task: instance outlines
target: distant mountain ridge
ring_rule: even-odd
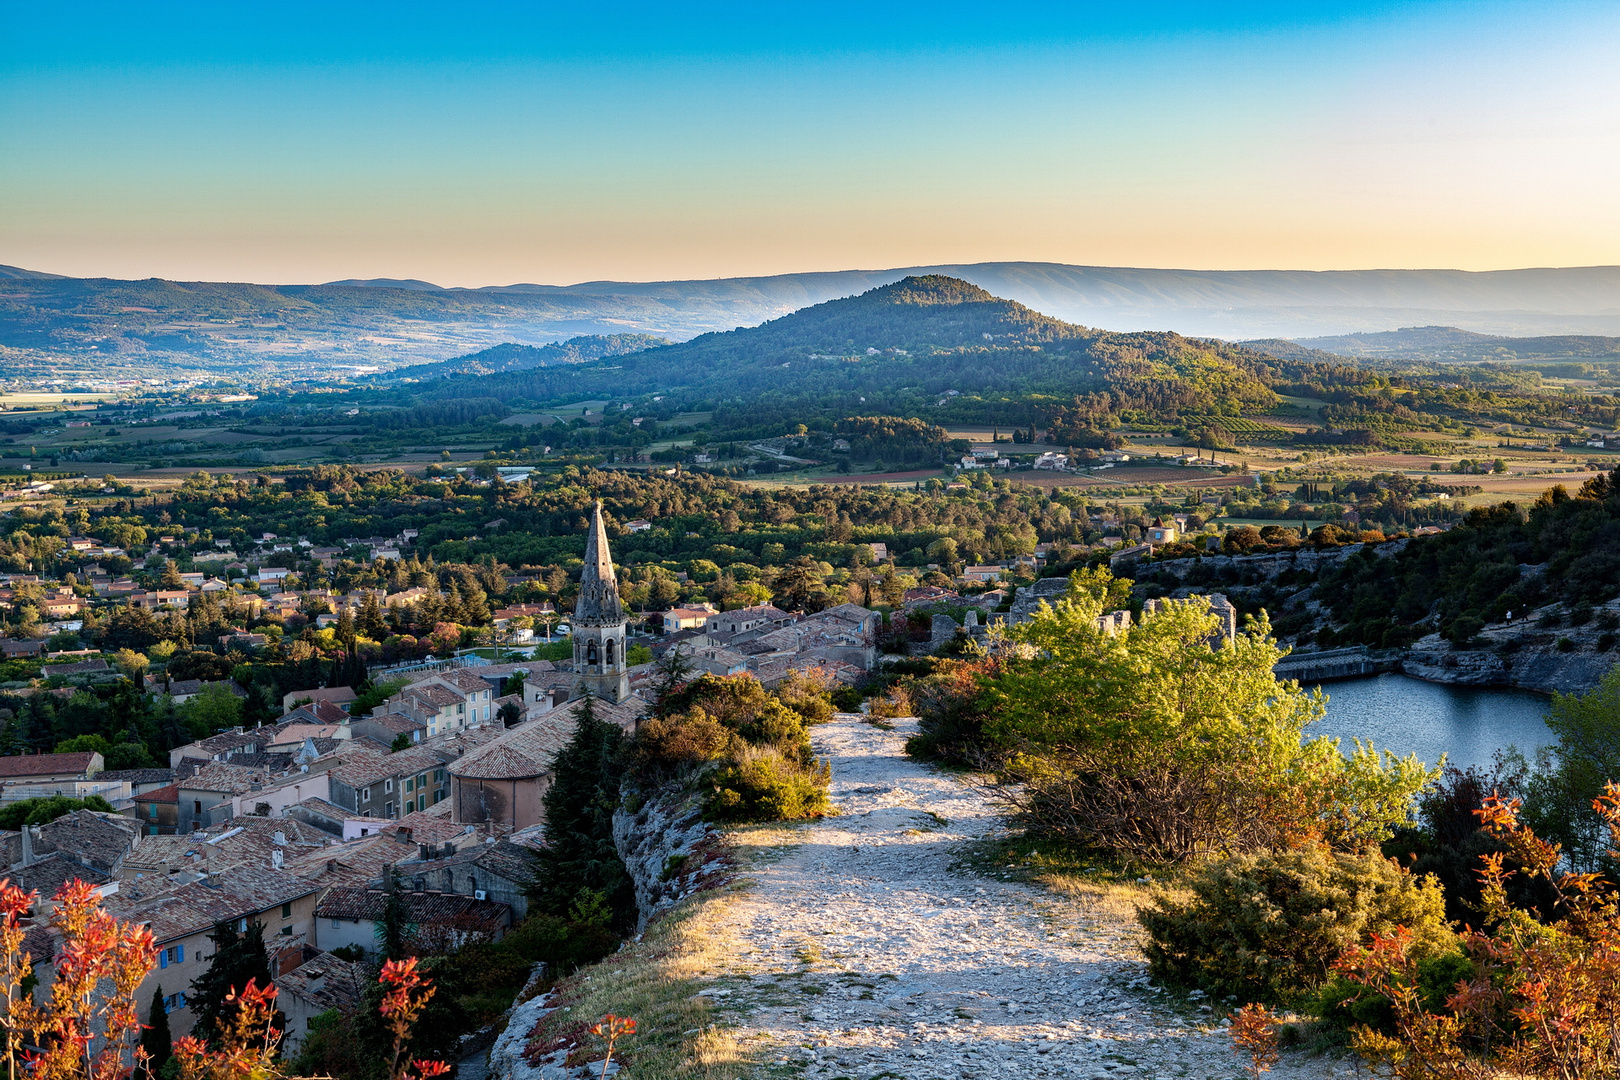
[[[1620,337],[1589,335],[1566,335],[1527,337],[1479,334],[1450,326],[1422,326],[1382,332],[1302,339],[1296,343],[1309,348],[1355,357],[1443,360],[1472,360],[1530,358],[1620,359]]]
[[[1119,331],[1168,330],[1199,337],[1311,340],[1384,328],[1443,325],[1492,336],[1620,335],[1620,266],[1478,272],[1447,270],[1297,271],[1214,271],[1080,266],[1033,262],[992,262],[687,281],[639,282],[595,281],[562,286],[521,284],[475,289],[445,288],[417,279],[354,279],[315,286],[69,278],[16,268],[0,268],[0,346],[23,353],[14,359],[21,372],[39,361],[87,360],[91,371],[144,362],[256,373],[298,370],[320,377],[339,365],[393,368],[445,360],[505,342],[537,346],[582,336],[645,334],[681,341],[709,332],[756,325],[801,309],[917,276],[941,275],[968,282],[1057,319]]]

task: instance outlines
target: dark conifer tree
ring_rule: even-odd
[[[172,1055],[172,1039],[161,984],[154,991],[149,1010],[147,1025],[141,1033],[141,1046],[148,1056],[147,1076],[157,1077]]]
[[[212,1043],[228,1028],[234,1016],[235,1006],[226,1002],[227,997],[246,986],[250,980],[259,986],[272,985],[272,977],[261,924],[249,921],[246,931],[239,934],[230,922],[219,922],[208,937],[214,948],[214,954],[208,968],[189,985],[188,1006],[199,1019],[195,1033]],[[275,1025],[278,1030],[286,1027],[278,1012]]]
[[[569,917],[576,902],[588,891],[598,894],[612,910],[614,923],[622,927],[632,924],[635,914],[633,885],[613,841],[612,817],[619,804],[622,729],[597,715],[595,699],[587,693],[574,709],[578,724],[571,739],[555,758],[554,779],[544,798],[546,814],[545,845],[538,860],[530,895],[541,912],[561,917]]]

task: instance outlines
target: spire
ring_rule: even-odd
[[[591,581],[615,581],[615,577],[600,499],[595,504],[584,556],[584,564],[581,581],[582,585]]]
[[[587,538],[578,599],[575,611],[575,622],[600,625],[622,623],[624,616],[619,597],[600,501],[595,504],[590,531]]]

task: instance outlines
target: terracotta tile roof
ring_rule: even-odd
[[[264,818],[248,815],[233,819],[208,831],[182,835],[146,836],[125,859],[125,872],[137,869],[144,871],[181,868],[200,872],[242,866],[269,867],[273,851],[280,849],[285,859],[320,848],[333,840],[331,835],[306,822],[293,818]],[[277,845],[274,834],[280,832],[285,842]]]
[[[410,839],[413,843],[439,845],[449,841],[479,842],[488,832],[477,827],[457,824],[452,820],[449,811],[452,802],[447,798],[426,811],[417,811],[403,816],[395,824],[409,830]]]
[[[397,734],[408,734],[415,731],[425,730],[426,726],[418,721],[399,713],[390,713],[374,714],[365,718],[365,722],[374,723]]]
[[[415,875],[427,875],[450,869],[473,866],[518,885],[525,885],[531,880],[538,853],[531,849],[504,839],[491,843],[482,843],[445,858],[424,860],[417,859],[399,864],[398,869],[403,879],[409,880]]]
[[[188,779],[178,782],[181,789],[213,792],[238,795],[248,793],[254,785],[263,784],[267,778],[267,770],[214,762],[209,762]]]
[[[352,759],[331,771],[332,778],[353,788],[365,787],[388,778],[442,767],[446,759],[429,747],[416,746],[396,753]]]
[[[92,765],[93,752],[21,755],[0,757],[0,777],[23,777],[53,775],[81,774]]]
[[[406,908],[408,921],[414,923],[452,920],[470,920],[493,927],[503,922],[509,905],[451,893],[424,891],[401,893]],[[316,909],[316,918],[373,921],[381,920],[388,897],[387,892],[380,889],[332,887],[321,899]]]
[[[450,705],[464,702],[466,698],[447,687],[435,683],[414,685],[403,691],[404,696],[415,699],[425,705],[433,706],[434,711]]]
[[[463,756],[448,766],[452,775],[469,779],[522,779],[549,774],[556,754],[572,736],[577,723],[576,712],[581,703],[576,701],[500,733],[486,745]],[[596,699],[594,706],[598,716],[629,730],[645,708],[645,703],[635,696],[618,705]]]
[[[429,680],[436,678],[468,692],[479,692],[489,689],[488,681],[480,675],[464,669],[457,669],[435,673],[428,676],[407,688],[408,693]]]
[[[305,853],[287,861],[287,870],[325,886],[365,886],[380,880],[389,868],[399,862],[420,854],[415,843],[398,841],[395,829]]]
[[[26,892],[31,891],[37,892],[41,898],[51,898],[61,886],[75,880],[81,880],[92,885],[102,885],[112,880],[108,874],[96,869],[88,868],[62,854],[53,853],[27,866],[13,868],[4,874],[14,885]]]
[[[216,923],[256,915],[320,890],[320,885],[289,872],[242,866],[223,871],[214,885],[192,882],[149,895],[138,895],[138,890],[124,889],[108,898],[105,906],[116,918],[148,925],[158,943],[207,931]]]
[[[288,973],[275,978],[274,983],[279,993],[311,1002],[321,1012],[335,1010],[346,1014],[353,1013],[360,1005],[371,982],[369,969],[364,963],[347,961],[328,953],[323,952]]]
[[[166,786],[150,790],[134,796],[134,802],[157,803],[178,803],[179,797],[179,783],[172,783]]]
[[[72,857],[78,862],[102,871],[111,872],[120,864],[137,841],[140,826],[130,818],[100,814],[86,810],[78,810],[37,827],[39,842],[36,846],[37,851],[56,851]]]
[[[262,745],[269,731],[256,730],[237,732],[225,732],[197,742],[193,745],[204,756],[210,758],[228,753],[233,750],[250,746],[257,747]]]
[[[156,783],[165,784],[170,783],[175,779],[174,770],[165,768],[111,770],[98,773],[96,779],[106,781],[128,781],[135,784],[148,783]]]
[[[306,724],[339,725],[347,722],[352,718],[346,708],[327,700],[319,699],[292,710],[283,716],[276,726],[278,732],[291,724]]]

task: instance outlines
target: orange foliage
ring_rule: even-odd
[[[1236,1052],[1250,1056],[1249,1075],[1256,1080],[1280,1061],[1274,1018],[1266,1006],[1250,1003],[1231,1015],[1231,1034]]]
[[[1370,946],[1348,951],[1338,968],[1350,980],[1386,996],[1392,1002],[1396,1028],[1394,1037],[1358,1028],[1353,1043],[1367,1060],[1385,1066],[1393,1077],[1472,1079],[1508,1074],[1554,1080],[1579,1080],[1620,1075],[1620,889],[1597,874],[1557,874],[1560,847],[1541,840],[1518,820],[1519,803],[1493,795],[1478,813],[1484,829],[1504,844],[1506,851],[1485,856],[1481,876],[1486,930],[1468,930],[1461,941],[1478,966],[1477,977],[1457,984],[1442,1014],[1424,1011],[1408,931],[1376,937]],[[1514,872],[1504,868],[1510,862],[1555,888],[1558,906],[1545,923],[1509,904],[1505,885]],[[1610,783],[1593,807],[1606,820],[1614,843],[1620,846],[1620,786]]]

